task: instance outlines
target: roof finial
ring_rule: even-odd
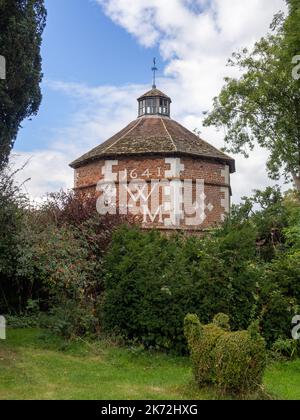
[[[156,89],[156,71],[158,71],[158,68],[156,66],[156,58],[153,59],[153,64],[154,64],[152,68],[153,74],[153,83],[152,88],[155,89]]]

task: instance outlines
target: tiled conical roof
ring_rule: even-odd
[[[165,156],[178,156],[187,155],[200,158],[215,159],[227,163],[230,167],[231,172],[235,172],[235,160],[203,140],[193,133],[175,121],[167,117],[155,115],[153,116],[143,116],[132,122],[125,128],[103,143],[82,156],[70,164],[71,167],[76,168],[97,159],[108,158],[116,158],[124,156],[158,155]]]

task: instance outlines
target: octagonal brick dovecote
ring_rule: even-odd
[[[202,231],[220,225],[229,211],[231,193],[230,176],[235,170],[235,163],[233,159],[203,140],[163,113],[170,112],[171,99],[156,89],[139,98],[139,117],[118,133],[70,164],[75,171],[74,188],[84,196],[96,195],[98,212],[115,212],[123,214],[134,214],[144,228],[156,228],[166,230],[178,229],[194,231]],[[142,114],[140,102],[141,98],[147,104],[147,97],[155,99],[150,114]],[[168,109],[160,109],[160,99],[168,100]]]

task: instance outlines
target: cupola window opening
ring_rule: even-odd
[[[159,113],[166,115],[169,115],[169,110],[168,101],[164,99],[160,99],[160,104]]]
[[[138,100],[139,102],[139,117],[147,115],[155,115],[170,116],[170,105],[171,101],[169,98],[165,98],[159,95],[157,89],[155,92],[153,91]],[[155,96],[150,96],[151,94],[155,94]]]

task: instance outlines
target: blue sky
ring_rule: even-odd
[[[171,116],[191,130],[198,128],[203,138],[217,147],[224,147],[224,132],[202,127],[203,111],[211,109],[213,97],[219,93],[225,76],[238,76],[226,67],[227,60],[233,51],[246,46],[251,47],[257,39],[266,34],[274,14],[286,6],[283,0],[180,0],[45,0],[48,16],[42,47],[43,68],[44,78],[42,84],[43,99],[38,115],[23,123],[15,145],[12,162],[19,167],[30,160],[20,176],[20,180],[31,178],[25,187],[32,198],[38,198],[54,190],[73,188],[73,172],[67,164],[116,133],[137,116],[136,98],[150,88],[152,81],[151,69],[153,57],[158,57],[158,87],[172,97]],[[250,194],[253,189],[263,188],[273,183],[267,177],[265,168],[267,153],[257,148],[246,161],[242,156],[236,156],[237,175],[232,177],[233,201],[238,202],[241,196]]]
[[[163,66],[158,47],[146,48],[137,43],[132,35],[106,17],[97,3],[92,0],[46,0],[45,4],[48,12],[47,24],[43,38],[42,51],[44,79],[42,84],[43,100],[38,115],[30,121],[25,121],[17,139],[16,147],[24,151],[43,149],[52,141],[54,133],[59,127],[64,127],[72,115],[77,104],[64,94],[53,90],[47,86],[47,81],[63,81],[69,83],[85,83],[90,86],[107,85],[122,85],[134,83],[151,84],[151,68],[153,57],[157,57],[160,62],[160,72]]]

